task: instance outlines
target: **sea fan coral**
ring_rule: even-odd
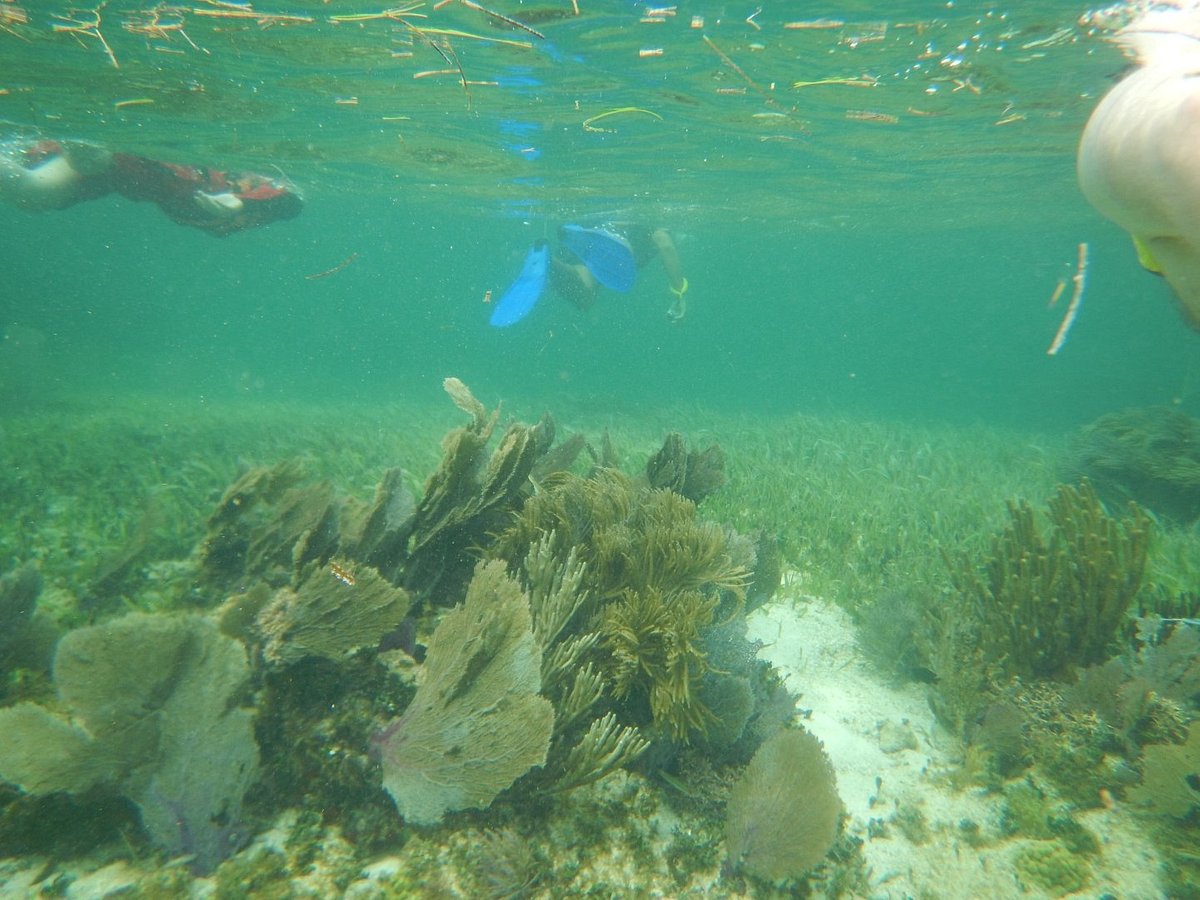
[[[732,864],[766,880],[802,877],[825,857],[837,836],[842,809],[833,768],[818,738],[803,730],[787,730],[779,733],[761,746],[733,790],[728,803],[726,829],[727,853]]]

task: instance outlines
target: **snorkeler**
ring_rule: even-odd
[[[1142,266],[1164,276],[1176,295],[1190,324],[1200,330],[1200,154],[1200,82],[1195,77],[1200,68],[1200,12],[1176,9],[1147,12],[1119,32],[1116,39],[1136,57],[1137,67],[1102,99],[1085,127],[1078,150],[1077,169],[1081,190],[1095,208],[1131,234]]]
[[[0,200],[27,210],[61,209],[116,192],[133,201],[154,202],[171,220],[220,236],[299,215],[303,202],[295,191],[273,179],[253,173],[231,173],[209,168],[178,165],[130,154],[112,152],[90,143],[39,140],[9,143],[0,147]]]
[[[530,250],[521,273],[497,303],[490,320],[492,326],[503,327],[518,322],[530,312],[542,295],[547,283],[560,295],[584,311],[593,304],[599,286],[622,293],[632,290],[638,271],[654,258],[660,259],[668,278],[668,286],[673,298],[666,314],[669,321],[678,324],[686,315],[689,284],[683,273],[674,240],[666,229],[628,223],[615,223],[598,227],[585,227],[571,224],[560,226],[558,248],[552,249],[547,241],[541,239]]]

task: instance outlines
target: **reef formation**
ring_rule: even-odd
[[[470,421],[445,436],[441,464],[417,492],[403,468],[385,471],[370,501],[344,496],[293,461],[248,469],[222,494],[188,563],[190,610],[113,615],[49,641],[33,626],[37,571],[19,568],[6,582],[13,633],[0,665],[46,668],[41,688],[0,711],[0,780],[11,787],[0,799],[0,831],[17,829],[67,795],[74,807],[126,801],[146,843],[201,876],[239,864],[235,853],[273,818],[291,809],[336,829],[363,852],[404,842],[422,831],[509,822],[535,830],[540,811],[625,768],[679,786],[698,770],[727,773],[707,782],[714,810],[721,810],[735,776],[749,765],[730,809],[731,871],[766,880],[801,879],[823,860],[838,834],[839,806],[833,772],[819,743],[794,725],[795,699],[746,637],[746,609],[769,598],[779,581],[778,552],[766,535],[749,538],[699,516],[698,505],[724,482],[721,449],[689,450],[682,436],[671,433],[638,476],[622,473],[607,440],[597,450],[578,434],[557,443],[554,419],[504,425],[455,378],[444,387]],[[747,837],[787,784],[787,796],[808,795],[821,815],[813,828],[768,847]],[[790,784],[798,767],[806,772],[802,786]]]

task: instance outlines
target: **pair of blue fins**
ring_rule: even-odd
[[[636,274],[635,256],[627,239],[605,228],[587,228],[576,225],[562,225],[559,230],[559,239],[563,247],[579,259],[599,284],[611,290],[624,293],[632,289]],[[551,246],[543,239],[536,242],[527,255],[521,273],[496,303],[489,321],[493,327],[507,327],[524,319],[533,309],[545,291],[551,263]]]

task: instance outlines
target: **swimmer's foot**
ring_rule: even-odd
[[[667,310],[666,314],[668,321],[674,324],[681,322],[686,317],[687,307],[687,303],[683,296],[678,296]]]

